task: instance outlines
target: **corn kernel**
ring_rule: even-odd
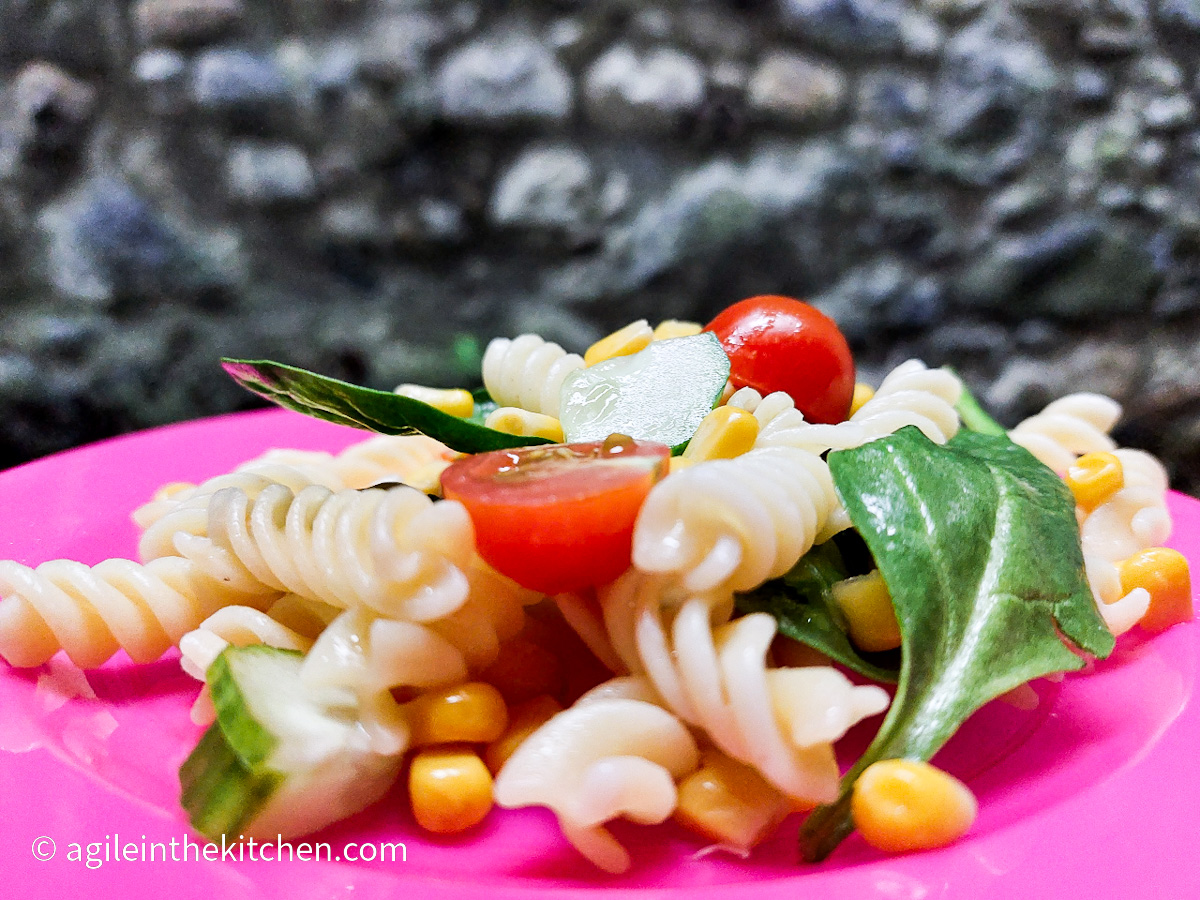
[[[678,803],[674,816],[680,824],[721,845],[747,850],[766,838],[791,810],[790,800],[766,781],[753,769],[715,750],[708,750],[703,754],[701,767],[682,781],[679,786]]]
[[[507,726],[507,709],[500,692],[489,683],[473,682],[424,694],[404,706],[413,732],[411,739],[414,746],[462,742],[491,742],[502,734]]]
[[[1106,452],[1092,452],[1080,456],[1069,469],[1063,479],[1074,495],[1077,505],[1085,511],[1089,511],[1104,503],[1124,486],[1124,476],[1122,463],[1114,454]]]
[[[489,414],[485,420],[485,426],[510,434],[528,437],[541,437],[556,442],[561,442],[565,439],[561,424],[557,418],[514,407],[500,407]]]
[[[450,415],[462,418],[467,418],[474,414],[474,400],[470,392],[464,389],[440,389],[411,384],[401,384],[393,390],[395,394],[424,402]]]
[[[650,344],[653,338],[653,332],[645,318],[632,323],[610,334],[593,344],[585,351],[584,360],[586,366],[591,366],[606,360],[639,352]]]
[[[852,416],[875,396],[875,390],[869,384],[859,382],[855,384],[853,392],[851,405],[848,416]]]
[[[516,637],[503,643],[500,647],[498,656],[481,675],[482,679],[494,686],[508,703],[519,703],[540,694],[556,694],[562,689],[563,677],[561,664],[557,655],[550,650],[523,637]]]
[[[885,852],[901,852],[942,847],[956,840],[969,830],[977,813],[977,802],[971,790],[959,780],[926,762],[906,759],[886,759],[868,766],[854,783],[851,800],[851,813],[855,826],[870,845]]]
[[[683,320],[670,319],[661,321],[653,330],[653,340],[662,340],[696,335],[701,333],[703,329],[699,323]]]
[[[846,617],[851,641],[860,649],[867,652],[878,652],[893,649],[901,645],[901,636],[890,593],[880,571],[876,569],[865,575],[853,577],[837,582],[832,587],[832,596]]]
[[[674,456],[670,458],[668,465],[668,474],[673,474],[684,469],[689,467],[698,461],[682,456]]]
[[[683,453],[683,457],[695,461],[733,458],[752,450],[759,431],[759,425],[755,416],[746,410],[729,406],[720,406],[708,414],[701,423]]]
[[[543,694],[511,707],[508,727],[504,734],[486,746],[483,758],[492,774],[496,774],[521,743],[563,708],[557,700],[548,694]]]
[[[1162,546],[1141,551],[1119,565],[1122,593],[1126,594],[1136,588],[1144,588],[1150,595],[1149,609],[1138,623],[1146,630],[1156,632],[1178,623],[1188,621],[1193,617],[1193,606],[1190,573],[1186,557],[1174,550]]]
[[[154,501],[159,501],[166,500],[179,493],[197,487],[194,483],[179,481],[165,484],[157,490],[153,497]]]
[[[491,809],[493,781],[491,775],[478,755],[469,749],[451,746],[421,750],[413,758],[409,774],[409,795],[415,819],[422,829],[439,834],[451,834],[463,831],[479,823]]]

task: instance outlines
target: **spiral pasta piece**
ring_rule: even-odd
[[[226,487],[237,487],[250,493],[271,482],[284,484],[296,492],[313,483],[334,490],[364,488],[382,480],[395,480],[423,490],[436,488],[441,471],[458,455],[443,444],[424,435],[379,435],[351,445],[337,454],[315,451],[273,449],[239,466],[232,472],[216,476],[198,485],[179,486],[134,511],[133,520],[143,529],[149,529],[170,513],[184,508],[203,509],[207,497]],[[176,524],[165,522],[160,531],[170,534]],[[142,559],[149,559],[147,547],[142,547]],[[156,546],[164,546],[160,537]]]
[[[744,591],[787,572],[823,533],[831,515],[839,506],[827,464],[813,453],[791,447],[779,446],[752,450],[734,459],[702,462],[673,474],[653,487],[637,519],[633,541],[633,564],[644,572],[679,573],[686,589],[701,592],[721,586]]]
[[[406,487],[378,490],[333,492],[313,485],[295,494],[283,484],[266,486],[255,498],[236,488],[224,488],[209,499],[207,536],[179,533],[174,538],[177,551],[211,576],[250,592],[256,587],[297,594],[342,608],[365,606],[383,614],[407,620],[424,621],[445,617],[464,605],[469,587],[463,569],[474,557],[473,529],[467,512],[457,501],[434,502],[420,492]]]
[[[306,652],[324,628],[340,611],[319,603],[308,601],[293,594],[287,594],[277,600],[265,611],[253,607],[237,605],[221,608],[180,638],[181,666],[192,677],[203,682],[209,666],[226,647],[258,644]]]
[[[161,557],[178,555],[176,541],[177,535],[184,534],[202,538],[208,536],[209,504],[214,494],[228,488],[235,488],[251,498],[256,498],[264,489],[273,485],[282,485],[297,493],[315,483],[299,469],[273,463],[261,467],[227,474],[214,479],[175,502],[169,507],[160,508],[158,517],[147,524],[139,539],[138,554],[143,563]],[[217,488],[210,492],[205,489],[210,486]]]
[[[565,837],[587,858],[606,872],[619,873],[629,869],[630,856],[603,825],[619,816],[641,824],[662,823],[673,811],[677,802],[676,780],[695,770],[699,762],[699,752],[689,731],[671,714],[653,703],[620,697],[594,697],[554,716],[519,746],[496,777],[494,797],[501,807],[547,806],[557,815]]]
[[[1020,422],[1008,435],[1056,473],[1066,473],[1081,455],[1096,452],[1111,452],[1121,463],[1124,486],[1094,509],[1076,508],[1086,573],[1101,616],[1113,634],[1120,635],[1134,626],[1146,613],[1151,599],[1147,591],[1139,587],[1127,593],[1122,590],[1118,563],[1141,550],[1162,544],[1170,534],[1171,520],[1166,507],[1167,473],[1157,459],[1142,451],[1120,448],[1109,434],[1121,415],[1121,404],[1104,395],[1081,391],[1050,402],[1042,411]]]
[[[361,489],[386,480],[398,481],[426,492],[437,492],[441,472],[460,455],[437,440],[421,434],[407,435],[378,435],[351,445],[336,455],[313,451],[271,450],[262,459],[294,465],[304,463],[313,471],[325,470],[325,478],[313,481],[337,490],[337,482],[348,489]]]
[[[1121,415],[1121,405],[1108,397],[1096,393],[1080,392],[1063,397],[1050,403],[1039,413],[1024,420],[1009,432],[1009,437],[1016,443],[1028,450],[1045,465],[1059,473],[1065,472],[1080,455],[1091,452],[1112,451],[1116,446],[1109,433]]]
[[[828,802],[837,795],[838,771],[832,745],[855,723],[886,708],[889,699],[878,687],[857,687],[830,667],[774,668],[767,665],[767,651],[776,632],[775,619],[761,612],[728,621],[734,604],[729,594],[681,595],[672,581],[631,572],[601,591],[601,603],[613,645],[633,674],[643,676],[664,705],[685,722],[704,731],[712,742],[727,755],[755,768],[768,781],[789,796],[808,803]]]
[[[206,726],[212,724],[217,715],[208,691],[206,673],[213,662],[229,645],[242,646],[260,644],[288,650],[307,651],[325,626],[335,618],[338,610],[288,593],[272,603],[266,612],[247,606],[228,606],[216,611],[197,627],[180,638],[181,666],[186,673],[205,683],[192,706],[191,717],[195,725]]]
[[[789,446],[820,454],[828,450],[853,448],[892,433],[906,426],[915,425],[932,441],[943,444],[958,431],[959,417],[955,406],[962,393],[962,382],[946,368],[930,369],[918,360],[908,360],[887,375],[873,397],[845,422],[831,425],[807,422],[786,393],[778,392],[763,397],[752,388],[742,388],[730,397],[728,404],[754,413],[761,427],[755,447]]]
[[[1162,545],[1170,535],[1172,524],[1166,505],[1167,473],[1157,459],[1142,451],[1120,448],[1112,451],[1122,464],[1124,486],[1092,511],[1077,510],[1080,520],[1080,534],[1087,575],[1101,614],[1109,628],[1118,635],[1132,628],[1147,612],[1150,602],[1150,594],[1142,587],[1123,593],[1118,568],[1120,562],[1144,549]]]
[[[152,661],[224,605],[241,604],[264,606],[279,595],[277,591],[240,592],[227,583],[210,577],[189,560],[169,556],[143,565],[125,559],[108,559],[92,567],[69,560],[53,560],[33,568],[10,561],[0,561],[0,654],[13,666],[39,666],[62,648],[76,665],[85,668],[99,666],[123,648],[136,663]]]
[[[424,623],[408,622],[379,617],[369,610],[358,608],[344,611],[322,632],[309,651],[301,668],[301,680],[313,687],[344,689],[352,693],[361,711],[361,720],[375,752],[391,755],[403,752],[409,741],[409,727],[403,710],[390,692],[394,687],[427,688],[464,682],[469,675],[466,660],[460,650]]]
[[[559,345],[532,334],[524,334],[514,339],[496,338],[489,343],[482,362],[482,376],[487,391],[499,406],[518,407],[548,416],[559,417],[561,385],[569,373],[584,367],[583,357],[568,353]]]

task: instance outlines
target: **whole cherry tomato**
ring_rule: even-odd
[[[736,387],[750,386],[764,395],[777,391],[787,392],[808,421],[833,425],[846,419],[852,402],[855,380],[855,367],[849,346],[834,321],[811,305],[788,297],[767,295],[749,298],[734,304],[716,316],[704,329],[717,336],[731,361],[731,380]]]
[[[670,452],[667,446],[614,435],[605,441],[504,450],[464,457],[447,468],[441,475],[444,497],[462,502],[472,518],[479,554],[495,569],[526,587],[549,595],[613,580],[630,566],[633,527],[642,504],[653,485],[666,474]]]

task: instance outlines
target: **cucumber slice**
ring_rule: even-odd
[[[359,811],[382,796],[396,778],[403,757],[381,755],[370,751],[367,735],[359,725],[357,700],[351,692],[335,688],[314,690],[300,681],[301,653],[262,646],[230,647],[213,662],[206,675],[218,717],[180,769],[183,805],[194,828],[211,839],[251,837],[286,838],[310,833]]]
[[[720,398],[730,372],[730,362],[718,339],[709,332],[691,336],[655,341],[637,354],[617,357],[571,373],[563,383],[560,420],[568,443],[602,440],[616,432],[636,439],[659,442],[681,451]]]

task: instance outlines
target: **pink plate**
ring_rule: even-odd
[[[545,811],[495,812],[473,834],[437,840],[416,831],[400,793],[311,839],[326,844],[322,860],[201,859],[178,806],[177,768],[199,735],[187,716],[196,684],[180,673],[174,657],[139,668],[121,657],[86,675],[59,658],[36,670],[0,669],[0,882],[12,898],[276,897],[285,900],[411,896],[487,900],[530,895],[564,898],[587,896],[745,898],[943,898],[1090,897],[1200,897],[1196,818],[1200,803],[1200,704],[1193,701],[1200,627],[1193,621],[1154,637],[1126,635],[1115,654],[1091,672],[1037,685],[1041,701],[1030,711],[996,702],[974,717],[938,760],[968,781],[980,799],[981,811],[972,834],[948,850],[884,857],[853,836],[823,865],[800,867],[795,860],[793,822],[745,861],[720,854],[697,856],[698,841],[672,826],[616,829],[634,853],[634,871],[618,879],[597,873],[575,855]],[[223,417],[159,429],[68,452],[0,474],[0,556],[32,565],[60,556],[90,563],[134,553],[136,534],[128,513],[168,481],[194,481],[219,473],[273,445],[335,451],[363,434],[278,410]],[[1200,561],[1200,502],[1174,493],[1169,500],[1177,527],[1171,542],[1194,562]],[[394,861],[350,861],[351,856],[389,855],[377,842],[403,843]]]

